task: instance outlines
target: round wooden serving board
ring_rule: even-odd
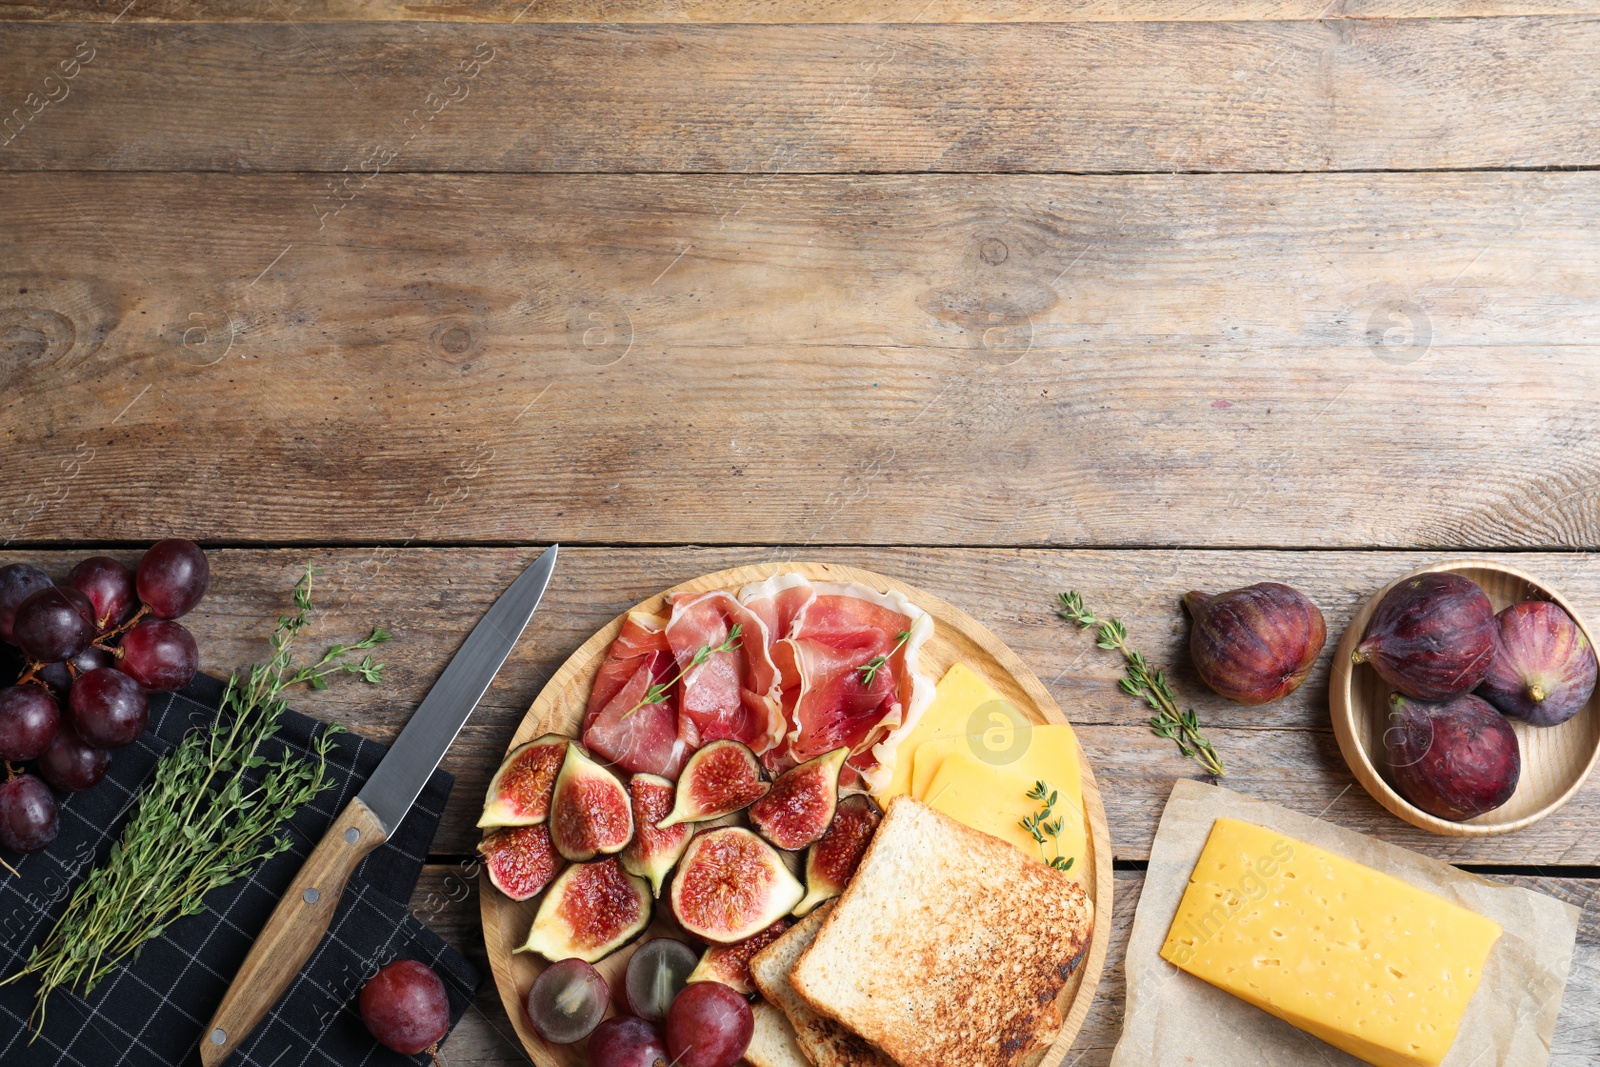
[[[1441,835],[1471,837],[1502,834],[1531,825],[1561,807],[1579,790],[1600,755],[1600,689],[1573,718],[1555,727],[1540,727],[1509,719],[1519,742],[1522,769],[1515,793],[1502,807],[1461,823],[1442,819],[1418,809],[1397,793],[1378,768],[1386,766],[1383,736],[1390,723],[1388,700],[1391,689],[1369,664],[1353,665],[1350,658],[1380,600],[1393,587],[1422,573],[1451,572],[1470,578],[1485,590],[1497,612],[1514,603],[1531,599],[1554,601],[1571,617],[1594,648],[1594,637],[1568,600],[1526,573],[1495,561],[1461,560],[1438,563],[1403,575],[1372,596],[1352,620],[1334,656],[1330,685],[1330,710],[1334,731],[1343,756],[1354,774],[1372,796],[1400,818]]]
[[[1038,723],[1067,722],[1046,689],[1015,653],[969,615],[917,589],[859,568],[817,563],[771,563],[731,569],[697,578],[645,600],[634,609],[663,614],[667,595],[739,588],[781,572],[798,572],[812,579],[855,582],[880,591],[897,590],[935,618],[935,632],[921,648],[921,669],[936,681],[950,664],[960,660],[975,669],[1020,710]],[[503,1004],[532,1060],[541,1067],[584,1067],[583,1045],[549,1045],[531,1028],[524,1009],[525,997],[545,962],[531,953],[512,954],[526,937],[542,897],[518,904],[508,899],[481,876],[481,915],[488,957]],[[1080,877],[1095,907],[1095,923],[1087,957],[1062,992],[1060,1002],[1064,1024],[1054,1044],[1038,1061],[1048,1067],[1061,1063],[1082,1026],[1099,981],[1109,941],[1112,910],[1112,853],[1104,812],[1092,770],[1080,749],[1079,755],[1089,848]],[[508,749],[548,732],[577,735],[593,679],[624,619],[621,615],[588,639],[560,668],[539,694],[511,741]],[[632,949],[631,944],[596,965],[612,985],[615,1003],[621,1003],[621,977]],[[684,937],[667,911],[665,888],[651,927],[640,939],[661,935]]]

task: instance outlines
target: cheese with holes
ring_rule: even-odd
[[[1393,877],[1268,829],[1232,819],[1217,819],[1195,867],[1160,955],[1174,965],[1377,1067],[1437,1067],[1448,1052],[1501,929],[1495,922]]]

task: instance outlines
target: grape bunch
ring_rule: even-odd
[[[179,690],[193,678],[199,667],[199,650],[190,632],[176,620],[198,605],[209,584],[209,563],[194,541],[168,538],[147,549],[133,572],[111,557],[93,556],[78,563],[60,585],[36,567],[20,562],[0,567],[0,640],[24,661],[15,683],[0,690],[0,760],[5,761],[5,780],[0,786],[0,845],[23,854],[42,850],[55,839],[60,825],[57,803],[50,787],[62,792],[88,789],[103,780],[115,749],[131,743],[143,733],[148,721],[148,693]],[[15,764],[29,764],[33,770],[19,772]]]

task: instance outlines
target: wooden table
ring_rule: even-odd
[[[387,684],[304,696],[301,707],[392,738],[484,606],[546,542],[569,545],[543,610],[445,763],[459,780],[413,909],[480,963],[472,824],[489,772],[542,681],[595,627],[650,592],[713,569],[776,558],[834,559],[898,575],[970,611],[1025,657],[1072,717],[1100,779],[1115,844],[1118,890],[1111,963],[1071,1064],[1105,1064],[1121,1028],[1122,954],[1157,818],[1174,779],[1197,775],[1114,686],[1118,666],[1051,614],[1053,593],[1071,587],[1126,622],[1205,720],[1238,789],[1588,907],[1551,1062],[1588,1065],[1600,1055],[1600,781],[1537,827],[1488,840],[1435,838],[1384,813],[1351,778],[1334,745],[1326,705],[1327,655],[1293,698],[1253,710],[1212,698],[1188,667],[1178,595],[1274,578],[1301,587],[1322,606],[1335,638],[1362,598],[1402,570],[1447,556],[1512,557],[1600,620],[1597,403],[1600,399],[1600,25],[1596,0],[613,0],[332,0],[8,0],[0,27],[0,503],[5,554],[63,570],[74,557],[182,533],[213,547],[214,593],[194,619],[210,671],[252,662],[301,568],[321,565],[322,638],[392,627]],[[526,1062],[489,985],[446,1049],[452,1067]]]

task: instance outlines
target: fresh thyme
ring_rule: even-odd
[[[1178,709],[1176,695],[1161,668],[1152,670],[1142,654],[1127,647],[1127,628],[1116,618],[1101,620],[1085,608],[1080,594],[1074,591],[1058,594],[1062,607],[1056,614],[1084,629],[1094,628],[1098,648],[1120,652],[1125,662],[1126,676],[1119,680],[1119,687],[1130,696],[1143,699],[1156,714],[1148,721],[1152,731],[1158,736],[1174,741],[1184,756],[1197,762],[1210,774],[1220,777],[1227,775],[1224,765],[1211,742],[1203,736],[1195,711]]]
[[[377,629],[359,643],[332,646],[316,663],[293,668],[290,643],[307,625],[313,610],[310,595],[314,571],[309,570],[294,589],[295,614],[279,618],[271,638],[272,658],[230,679],[217,717],[207,726],[190,731],[173,751],[161,758],[133,816],[105,861],[80,884],[46,940],[34,948],[22,968],[0,985],[34,974],[39,982],[33,1015],[42,1031],[47,997],[63,987],[86,995],[120,963],[178,919],[203,912],[205,893],[245,876],[260,863],[291,848],[285,826],[303,806],[333,784],[325,767],[334,736],[343,729],[331,723],[312,744],[313,761],[286,752],[273,763],[260,750],[278,732],[287,703],[281,692],[297,683],[324,690],[331,676],[345,672],[372,683],[380,681],[383,664],[355,655],[390,639],[388,631]]]
[[[1050,789],[1044,781],[1040,780],[1025,794],[1028,798],[1042,802],[1040,810],[1020,820],[1019,825],[1030,834],[1038,845],[1041,858],[1046,864],[1061,872],[1069,871],[1073,865],[1075,857],[1061,857],[1059,836],[1064,824],[1063,818],[1057,817],[1052,821],[1053,809],[1059,798],[1057,791]],[[1045,844],[1047,837],[1054,846],[1056,856],[1052,857],[1046,853]]]
[[[877,672],[906,644],[910,636],[910,630],[904,630],[897,633],[897,642],[888,653],[875,656],[866,663],[854,668],[862,674],[862,684],[864,688],[871,686]]]
[[[717,646],[707,645],[696,651],[688,664],[683,667],[672,678],[649,687],[639,701],[622,715],[624,719],[642,707],[662,702],[671,688],[691,670],[707,661],[712,654],[737,650],[740,646],[740,638],[742,631],[742,624],[735,624],[730,629],[725,639]]]

